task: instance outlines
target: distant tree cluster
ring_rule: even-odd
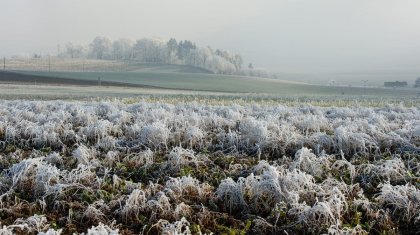
[[[420,78],[417,78],[415,82],[415,83],[414,87],[417,88],[419,88],[420,86]]]
[[[170,64],[187,65],[202,68],[213,73],[222,74],[235,74],[265,77],[269,75],[264,71],[255,68],[251,65],[243,67],[243,60],[242,56],[225,50],[213,49],[209,46],[205,47],[200,47],[190,40],[178,41],[173,38],[167,41],[146,38],[140,39],[134,42],[127,39],[121,39],[113,41],[105,37],[96,37],[88,46],[76,45],[69,43],[65,46],[65,50],[58,55],[62,57],[73,58],[84,58],[104,60],[126,60],[135,61],[143,63],[164,64]]]

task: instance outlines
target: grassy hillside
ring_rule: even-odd
[[[261,93],[298,96],[335,95],[359,95],[388,96],[398,96],[411,97],[416,96],[418,91],[411,89],[395,89],[373,88],[348,87],[334,87],[314,85],[281,80],[249,77],[220,75],[197,73],[186,73],[174,72],[169,70],[159,71],[155,69],[144,70],[135,72],[38,72],[26,71],[23,73],[40,76],[44,76],[58,78],[67,78],[83,80],[97,81],[99,76],[102,82],[117,82],[129,84],[143,85],[164,88],[186,90],[191,90],[221,92],[248,93]]]

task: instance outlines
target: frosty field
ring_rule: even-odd
[[[70,234],[75,233],[98,234],[261,234],[327,233],[332,234],[410,234],[420,230],[420,111],[418,103],[369,101],[364,102],[350,101],[340,108],[339,101],[324,106],[321,100],[313,100],[312,105],[297,101],[282,102],[270,100],[250,101],[243,99],[233,100],[199,99],[193,97],[162,96],[136,99],[121,99],[90,101],[50,101],[0,100],[0,210],[1,234]]]
[[[41,1],[2,1],[0,8],[0,105],[0,235],[308,235],[420,235],[420,23],[420,1],[315,1],[311,0],[223,1],[172,0],[160,1]]]

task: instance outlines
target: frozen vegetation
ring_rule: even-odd
[[[278,103],[265,104],[251,103],[234,104],[154,101],[124,102],[120,100],[84,102],[2,100],[0,104],[0,234],[148,234],[299,234],[303,233],[350,234],[406,234],[420,231],[420,108],[393,104],[381,107],[319,107],[308,105],[289,106]]]

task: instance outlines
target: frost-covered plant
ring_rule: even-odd
[[[112,167],[117,164],[120,160],[119,158],[120,156],[120,152],[116,151],[108,151],[105,156],[104,162],[106,166],[111,167]]]
[[[163,217],[167,217],[171,215],[172,215],[173,212],[171,207],[170,200],[165,194],[164,192],[158,192],[152,199],[148,200],[145,207],[147,212],[153,214],[154,216],[159,215]]]
[[[230,210],[246,207],[248,205],[258,213],[267,213],[271,211],[275,205],[282,202],[291,203],[296,203],[301,199],[311,201],[315,201],[314,197],[319,189],[316,186],[312,176],[296,169],[291,171],[269,165],[266,161],[262,161],[253,169],[257,175],[252,174],[245,178],[240,178],[235,182],[229,178],[225,180],[220,184],[216,193],[220,198],[224,198],[224,206]]]
[[[319,155],[323,153],[323,151],[327,151],[330,152],[332,148],[333,150],[334,143],[333,136],[326,134],[328,133],[322,132],[315,132],[306,139],[305,145],[306,145],[312,149],[313,149],[316,154]]]
[[[160,234],[165,235],[190,235],[191,233],[189,226],[190,226],[190,223],[183,217],[181,220],[170,223],[169,221],[165,220],[159,220],[157,224],[153,225],[153,227],[156,227],[160,233]]]
[[[184,140],[189,148],[197,148],[201,147],[203,143],[202,143],[205,136],[202,130],[199,128],[195,126],[191,126],[193,127],[188,127],[184,135]]]
[[[230,152],[236,152],[238,151],[240,138],[238,133],[233,131],[229,128],[227,131],[221,130],[217,133],[218,147],[219,148],[223,150],[230,150]]]
[[[276,125],[270,130],[271,132],[270,145],[269,144],[270,150],[274,153],[281,154],[285,154],[286,152],[295,151],[302,147],[302,143],[304,138],[304,136],[296,129],[297,128],[286,121],[282,121],[282,122]]]
[[[32,158],[30,159],[26,159],[19,163],[15,164],[9,169],[7,171],[8,176],[11,178],[12,184],[11,189],[16,189],[27,192],[32,192],[37,195],[41,195],[47,191],[48,191],[51,186],[59,182],[60,172],[56,167],[49,164],[43,161],[44,158]]]
[[[78,164],[76,168],[73,169],[69,172],[64,172],[63,175],[64,180],[65,178],[65,183],[70,184],[74,183],[79,184],[92,186],[96,183],[98,183],[98,179],[94,171],[94,167],[95,166],[91,165]]]
[[[334,175],[345,181],[349,183],[353,182],[354,179],[356,175],[356,171],[355,166],[345,159],[341,160],[337,160],[332,164],[331,168]]]
[[[131,125],[124,125],[123,132],[126,138],[130,140],[133,140],[138,138],[141,132],[142,128],[142,123],[135,123]]]
[[[54,166],[53,166],[49,164],[45,164],[44,162],[38,166],[36,171],[35,178],[35,193],[39,195],[41,195],[46,192],[49,191],[50,187],[58,183],[59,183],[60,174],[60,170]]]
[[[320,232],[333,225],[339,224],[339,218],[336,217],[332,209],[330,204],[327,202],[317,202],[314,206],[310,207],[306,207],[298,216],[298,223],[304,226],[309,231],[316,232]]]
[[[407,184],[405,185],[399,185],[393,186],[388,183],[379,185],[380,192],[376,199],[383,206],[391,209],[394,216],[398,221],[408,223],[412,222],[414,218],[420,216],[420,191],[415,186]]]
[[[39,232],[38,235],[61,235],[62,233],[62,229],[55,230],[53,229],[49,229],[48,231],[44,232]]]
[[[167,159],[166,168],[170,170],[168,171],[174,172],[178,172],[180,171],[182,167],[189,165],[191,163],[197,164],[198,160],[196,156],[194,154],[194,150],[184,149],[180,147],[175,147],[170,153],[168,156],[168,161]]]
[[[335,132],[335,138],[337,149],[342,151],[348,155],[351,155],[356,153],[360,153],[364,154],[368,153],[373,152],[378,149],[378,145],[372,136],[362,132],[355,132],[348,127],[339,126],[341,127],[336,128],[334,134]]]
[[[330,167],[330,159],[332,159],[328,156],[322,155],[318,157],[314,154],[313,155],[312,151],[304,147],[303,148],[297,151],[295,155],[295,159],[293,161],[290,165],[290,169],[298,169],[312,175],[313,176],[319,179],[325,177],[326,172],[328,172]]]
[[[245,149],[246,150],[254,151],[261,147],[265,144],[265,141],[268,137],[268,133],[267,128],[265,122],[255,120],[248,118],[246,119],[241,121],[239,127],[239,131],[241,134],[241,143]]]
[[[230,164],[228,170],[229,174],[239,174],[240,172],[241,171],[245,169],[247,167],[242,164]]]
[[[263,160],[260,160],[257,165],[255,165],[252,169],[254,174],[259,175],[263,174],[265,172],[270,172],[268,173],[274,176],[274,177],[278,177],[279,175],[279,173],[276,166],[272,165],[270,165],[267,161]]]
[[[13,230],[13,229],[7,226],[2,226],[4,227],[0,228],[0,235],[14,235]]]
[[[154,149],[162,147],[167,147],[169,136],[170,136],[170,132],[166,125],[160,122],[155,122],[155,123],[148,125],[142,127],[140,134],[140,139],[141,143],[153,149]]]
[[[280,178],[280,184],[282,188],[283,193],[288,203],[296,203],[301,200],[303,201],[312,202],[315,200],[315,196],[319,189],[315,183],[314,177],[306,173],[296,169],[292,171],[287,171],[283,172]]]
[[[173,212],[174,218],[179,220],[180,219],[184,217],[191,216],[191,215],[193,211],[191,207],[183,202],[179,203],[181,204],[177,204]]]
[[[87,231],[86,235],[119,235],[119,229],[113,229],[108,226],[101,223],[100,222],[97,226],[93,226]]]
[[[121,213],[126,221],[129,218],[136,218],[139,214],[140,212],[144,210],[147,202],[147,200],[145,192],[139,189],[134,189],[136,190],[132,191],[128,198],[126,199],[125,204],[121,211]]]
[[[400,181],[404,179],[407,173],[406,167],[400,158],[394,158],[394,159],[382,161],[376,163],[375,166],[373,173],[389,181],[396,182]]]
[[[85,165],[89,164],[90,161],[95,158],[96,154],[96,152],[92,149],[90,149],[84,145],[80,145],[72,152],[73,156],[77,161],[78,164],[85,164]]]
[[[41,232],[47,230],[49,226],[47,223],[47,218],[43,215],[39,215],[35,214],[35,215],[29,217],[25,219],[26,218],[20,218],[16,220],[15,221],[13,225],[9,226],[9,227],[14,229],[18,229],[27,233]]]
[[[222,180],[218,188],[217,187],[216,195],[221,202],[223,202],[224,205],[229,211],[231,213],[235,211],[244,209],[247,205],[244,199],[242,189],[240,184],[235,182],[232,178],[229,178]]]
[[[356,173],[359,181],[364,187],[372,190],[383,181],[388,181],[392,183],[403,183],[407,179],[408,173],[404,163],[398,158],[393,158],[395,159],[377,161],[373,163],[359,165],[356,169]]]
[[[33,189],[34,185],[33,184],[34,176],[36,173],[37,167],[42,164],[42,162],[43,158],[34,158],[30,159],[26,159],[22,161],[19,163],[15,164],[9,169],[7,171],[8,176],[11,178],[12,182],[12,187],[17,187],[25,190],[25,186],[29,187],[29,189]]]
[[[81,135],[85,135],[88,139],[95,141],[98,141],[108,136],[113,132],[118,132],[118,130],[113,130],[114,128],[112,124],[112,123],[107,120],[98,120],[98,121],[82,128],[79,131]]]
[[[44,161],[45,161],[53,165],[58,166],[62,165],[64,162],[63,157],[62,159],[62,155],[61,157],[60,154],[56,152],[53,152],[49,154],[45,157]]]
[[[319,132],[323,130],[330,130],[329,123],[328,125],[328,121],[324,116],[323,118],[322,114],[315,115],[309,114],[311,115],[304,115],[297,117],[296,118],[292,120],[294,126],[295,126],[302,131],[306,135],[312,132]]]
[[[272,178],[267,174],[263,174],[262,176],[258,177],[253,180],[250,192],[250,196],[251,206],[254,210],[258,212],[265,213],[271,211],[275,204],[280,202],[284,198],[284,194],[281,189],[278,179]]]
[[[332,188],[334,189],[328,191],[326,196],[324,200],[327,201],[330,206],[332,212],[336,218],[341,218],[342,214],[348,209],[347,199],[343,193],[336,187]]]
[[[363,229],[359,224],[352,228],[344,227],[346,228],[340,228],[340,226],[333,224],[335,225],[331,225],[328,229],[328,235],[368,235],[368,232]]]
[[[104,150],[110,150],[115,149],[118,145],[118,139],[113,136],[106,136],[97,141],[97,147]]]
[[[128,154],[123,160],[124,163],[129,166],[134,168],[143,167],[147,167],[153,164],[154,162],[154,152],[149,149],[146,150],[138,153]]]
[[[210,187],[207,183],[202,184],[196,179],[190,176],[183,176],[176,178],[171,178],[166,182],[165,187],[169,192],[169,194],[173,196],[177,199],[193,199],[194,201],[201,200],[205,200],[208,195],[211,191]]]
[[[86,221],[93,222],[95,223],[100,222],[104,223],[107,221],[106,214],[103,212],[108,212],[109,214],[109,208],[105,203],[103,200],[100,200],[95,202],[90,205],[88,205],[83,214],[83,219]]]

